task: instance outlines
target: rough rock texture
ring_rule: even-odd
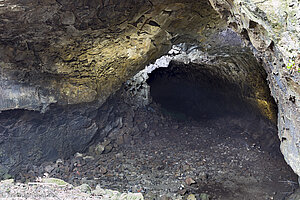
[[[96,123],[91,117],[91,113],[85,112],[85,110],[62,108],[55,108],[45,114],[41,114],[37,112],[17,110],[10,112],[6,111],[2,113],[0,119],[1,135],[0,139],[1,143],[0,166],[0,175],[2,176],[8,173],[14,174],[14,170],[17,170],[20,165],[26,165],[29,163],[36,163],[45,160],[52,160],[58,157],[64,157],[76,152],[80,149],[84,150],[98,131],[100,123]],[[110,122],[105,121],[104,126]]]
[[[127,1],[58,1],[52,0],[39,2],[35,1],[22,1],[4,0],[0,7],[1,23],[0,61],[2,78],[0,110],[20,108],[35,110],[41,110],[51,103],[56,102],[63,104],[72,104],[97,100],[103,103],[110,94],[118,89],[122,83],[148,63],[164,53],[170,48],[172,40],[176,40],[182,35],[186,38],[201,41],[205,41],[215,29],[212,28],[226,25],[224,20],[220,19],[218,15],[211,7],[207,1],[151,1],[143,0],[137,1],[133,0]],[[11,83],[5,84],[8,79]],[[28,93],[34,94],[30,97]]]
[[[262,67],[257,61],[249,48],[242,47],[240,37],[234,33],[230,28],[221,32],[215,43],[217,44],[218,49],[212,48],[207,52],[203,52],[199,46],[193,46],[185,44],[174,45],[167,55],[161,57],[153,64],[151,64],[137,74],[131,79],[126,82],[127,89],[135,99],[136,104],[145,105],[151,103],[150,88],[147,82],[149,76],[155,69],[169,67],[172,65],[181,65],[182,71],[185,71],[187,75],[186,79],[193,80],[200,83],[202,80],[203,86],[207,83],[216,88],[224,88],[223,94],[232,94],[241,98],[247,103],[253,104],[253,109],[259,108],[261,114],[268,118],[275,123],[277,118],[276,107],[270,94],[270,92],[265,82],[266,75]],[[209,77],[215,77],[217,80],[209,80]],[[177,73],[175,68],[172,70],[175,70],[173,74]],[[227,84],[227,88],[223,86]]]
[[[256,0],[203,0],[199,1],[177,0],[160,1],[156,0],[130,0],[126,1],[116,0],[87,1],[53,0],[38,1],[34,0],[0,0],[0,110],[23,109],[45,112],[51,103],[56,103],[61,105],[82,103],[83,112],[76,114],[77,109],[73,109],[70,119],[83,118],[88,124],[91,120],[83,114],[96,109],[129,78],[150,62],[161,56],[169,50],[173,44],[184,42],[198,45],[203,52],[221,53],[225,48],[218,48],[217,38],[222,38],[220,34],[227,29],[227,24],[244,38],[267,72],[271,92],[278,106],[278,118],[279,136],[282,142],[281,149],[287,161],[298,175],[300,172],[300,149],[299,74],[296,69],[287,70],[292,61],[299,62],[295,57],[299,56],[299,14],[299,2],[292,0],[287,1],[279,0],[262,1]],[[19,124],[17,119],[10,127],[3,127],[1,122],[1,142],[5,144],[16,136],[7,138],[7,129],[15,130],[11,132],[27,137],[26,131],[16,131]],[[64,117],[68,116],[55,107],[47,113],[36,118],[46,118],[54,113],[52,117],[60,116]],[[64,149],[73,142],[65,136],[61,144]],[[1,149],[1,159],[9,155],[8,151]],[[64,135],[69,129],[63,129],[67,131],[54,131],[55,135]],[[78,150],[86,144],[88,140],[81,140]],[[45,137],[44,133],[36,127],[36,134]],[[88,108],[86,102],[96,102],[92,108]],[[88,132],[89,138],[93,137],[94,131]],[[7,161],[10,167],[14,166],[11,161]],[[86,134],[86,126],[81,134]],[[62,111],[69,108],[63,106]],[[53,123],[53,127],[57,128],[57,124]],[[225,43],[232,39],[228,38]]]
[[[253,47],[253,51],[263,64],[268,75],[269,86],[273,97],[278,105],[278,121],[279,137],[281,140],[281,150],[287,162],[299,176],[300,173],[300,101],[299,103],[300,95],[299,85],[300,81],[299,64],[298,58],[300,54],[300,6],[299,1],[291,0],[287,1],[277,0],[264,1],[254,0],[249,1],[241,0],[234,1],[220,0],[210,0],[213,6],[221,15],[235,30],[246,38]],[[295,61],[295,66],[290,70],[287,68]]]
[[[96,140],[101,140],[109,134],[116,128],[120,127],[123,123],[119,117],[129,110],[127,106],[118,106],[113,100],[108,104],[104,104],[99,110],[97,104],[91,104],[63,106],[51,106],[50,110],[45,113],[41,113],[34,111],[15,110],[13,111],[2,111],[0,118],[0,177],[7,177],[14,174],[28,165],[37,164],[46,161],[52,161],[61,158],[66,158],[79,151],[84,151]]]

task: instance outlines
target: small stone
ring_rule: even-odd
[[[91,193],[91,187],[87,184],[83,184],[77,187],[76,188],[80,190],[82,192],[87,193]]]
[[[103,153],[105,149],[105,146],[101,144],[97,144],[99,145],[96,145],[95,149],[95,153],[99,155]]]
[[[191,167],[187,164],[186,164],[182,166],[183,171],[188,171],[190,168]]]
[[[185,179],[185,183],[188,185],[191,185],[196,183],[196,181],[189,177]]]
[[[164,200],[173,200],[168,196],[164,195],[159,199]]]
[[[43,176],[43,178],[49,178],[49,174],[48,173],[44,173]]]
[[[194,194],[190,194],[189,196],[188,194],[187,200],[196,200],[196,198]],[[202,199],[201,198],[201,200],[202,200]]]
[[[75,154],[75,158],[78,158],[83,157],[83,154],[82,154],[78,152]]]
[[[121,152],[118,153],[114,156],[117,158],[121,158],[125,155]]]
[[[185,189],[180,189],[177,193],[181,195],[185,195],[187,192],[187,190]]]
[[[205,182],[206,181],[208,180],[208,174],[204,172],[200,172],[199,175],[198,175],[200,180]]]
[[[174,125],[173,128],[174,130],[175,128],[175,130],[179,128],[179,126],[178,125]]]
[[[119,136],[118,135],[116,142],[117,146],[118,145],[124,144],[124,139],[123,135]]]
[[[0,181],[1,184],[8,184],[6,185],[14,184],[14,179],[8,179]]]
[[[44,178],[40,181],[44,183],[48,183],[55,184],[61,186],[66,186],[70,184],[60,179],[54,178]]]
[[[205,193],[201,193],[200,195],[200,199],[203,200],[210,200],[210,195],[209,195]]]
[[[56,162],[56,164],[64,164],[64,161],[61,159],[57,159]]]
[[[155,137],[155,131],[153,130],[152,129],[149,133],[150,138],[151,137]]]
[[[9,181],[12,177],[10,174],[6,173],[3,175],[3,179],[6,180],[8,179]]]
[[[83,160],[91,161],[95,159],[93,156],[87,156],[83,157]]]
[[[119,199],[122,200],[144,200],[143,195],[140,193],[127,193],[129,194],[124,193],[122,194],[121,195]]]
[[[104,146],[106,146],[110,144],[111,142],[111,140],[109,139],[105,139],[103,143],[101,144]]]
[[[54,167],[52,165],[48,165],[44,168],[45,172],[50,173],[54,170]]]
[[[107,169],[105,167],[101,167],[100,170],[101,175],[102,174],[106,174],[107,173]]]
[[[100,185],[96,185],[96,186],[95,190],[92,191],[92,195],[99,196],[105,193],[104,190],[105,189],[102,189]]]
[[[68,11],[64,13],[63,14],[61,17],[61,23],[65,25],[71,25],[75,23],[75,16],[72,12]]]
[[[130,134],[125,134],[123,138],[124,138],[124,142],[125,144],[129,144],[132,140],[132,136],[128,135]]]
[[[106,146],[105,145],[104,153],[108,153],[112,151],[111,150],[113,149],[113,146],[110,144]]]
[[[147,198],[145,199],[152,199],[150,200],[154,199],[157,199],[157,195],[150,191],[148,192],[147,192],[145,197]]]

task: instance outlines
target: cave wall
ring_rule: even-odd
[[[253,51],[256,56],[262,63],[268,75],[268,80],[272,95],[278,105],[278,134],[281,141],[281,150],[287,162],[298,175],[300,174],[300,101],[299,103],[300,93],[299,87],[300,79],[299,73],[300,61],[300,7],[299,2],[291,0],[287,1],[278,0],[262,1],[255,0],[249,1],[210,0],[212,5],[236,32],[240,33],[249,43],[248,45],[253,46]],[[287,68],[294,62],[295,64],[292,70]]]
[[[199,1],[175,0],[160,1],[156,0],[131,0],[127,1],[115,0],[86,1],[54,0],[41,1],[31,0],[3,0],[0,5],[0,111],[22,109],[44,112],[51,112],[54,108],[48,105],[61,106],[76,104],[81,104],[84,114],[88,108],[89,103],[93,104],[92,109],[96,110],[128,79],[145,66],[167,52],[173,44],[184,42],[198,45],[203,52],[220,53],[226,48],[218,48],[219,44],[226,43],[232,40],[217,40],[222,38],[220,34],[229,26],[244,38],[245,45],[249,47],[267,72],[270,89],[279,109],[278,119],[279,137],[282,141],[281,148],[286,160],[299,176],[300,172],[300,147],[299,74],[296,70],[288,71],[289,60],[293,58],[298,65],[299,47],[299,2],[291,0],[287,1],[277,0],[264,1],[252,0],[203,0]],[[64,134],[69,129],[61,129],[54,134]],[[2,136],[8,133],[7,127],[2,126]],[[1,144],[9,141],[6,137],[2,137]],[[13,161],[7,161],[9,166],[14,166]],[[27,131],[20,131],[20,135],[26,135]],[[235,62],[248,62],[246,60]],[[254,94],[254,99],[259,100]],[[74,110],[79,109],[75,105]],[[60,115],[65,116],[64,111]]]

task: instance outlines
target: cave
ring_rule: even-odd
[[[255,107],[243,99],[243,93],[239,85],[232,83],[221,77],[214,74],[212,70],[203,66],[197,67],[192,65],[186,66],[183,64],[171,62],[169,68],[161,68],[157,69],[151,73],[149,78],[147,81],[150,87],[150,94],[154,102],[159,104],[167,111],[182,114],[193,118],[197,120],[206,119],[211,119],[220,118],[228,116],[242,117],[254,115],[252,116],[259,115],[259,109]],[[252,91],[248,91],[249,94]]]
[[[73,1],[69,0],[1,0],[0,5],[0,198],[28,197],[67,199],[82,198],[171,200],[176,199],[200,200],[224,199],[228,200],[243,199],[284,199],[288,200],[299,199],[300,149],[299,75],[300,61],[299,2],[294,1],[260,2],[253,0],[100,0]]]
[[[234,50],[230,47],[219,46],[217,52],[205,52],[201,47],[194,44],[184,43],[175,44],[167,53],[123,83],[122,87],[99,108],[94,109],[91,103],[91,110],[86,110],[86,105],[59,106],[54,104],[44,113],[19,109],[10,111],[3,111],[0,116],[2,139],[8,141],[1,144],[6,151],[1,155],[2,165],[9,164],[10,159],[18,160],[17,164],[1,172],[4,179],[13,178],[19,182],[33,182],[39,177],[47,181],[58,178],[80,188],[87,184],[91,189],[99,192],[99,186],[109,189],[136,194],[142,193],[146,199],[176,198],[217,199],[271,199],[285,199],[298,188],[297,176],[286,163],[280,151],[280,141],[277,135],[278,130],[276,121],[278,110],[277,105],[272,96],[266,80],[267,74],[249,49],[240,46],[238,35],[228,29],[222,34],[237,37]]]
[[[146,108],[146,113],[138,115],[136,120],[146,121],[147,127],[140,130],[147,132],[140,136],[145,138],[141,145],[141,152],[149,150],[149,155],[153,148],[155,153],[161,152],[158,167],[167,174],[163,179],[168,179],[169,169],[176,166],[169,167],[170,158],[178,157],[178,163],[186,163],[180,168],[187,171],[182,175],[187,182],[191,181],[190,177],[197,177],[189,186],[181,188],[181,193],[192,193],[202,200],[206,194],[212,199],[266,199],[270,198],[279,199],[285,199],[292,193],[282,192],[297,188],[297,176],[293,176],[293,171],[287,166],[280,151],[280,141],[277,135],[278,130],[276,121],[278,110],[277,106],[270,93],[266,79],[266,74],[262,66],[254,59],[250,51],[242,55],[230,55],[235,58],[241,56],[240,61],[246,58],[247,62],[237,62],[232,71],[223,70],[231,67],[230,62],[234,59],[215,65],[209,62],[204,62],[191,59],[188,62],[185,58],[192,56],[194,58],[203,56],[201,50],[184,44],[180,44],[172,49],[166,57],[171,56],[167,63],[159,60],[153,65],[148,66],[127,83],[125,88],[134,98],[134,103]],[[282,183],[287,181],[275,180],[286,175],[278,173],[277,168],[284,169],[289,180],[290,188],[283,185],[271,184],[267,181]],[[188,170],[194,167],[195,171],[203,166],[210,173],[196,172],[197,176]],[[249,73],[244,83],[242,78],[243,74],[234,79],[232,73]],[[174,50],[179,48],[183,47],[178,54],[174,55]],[[218,171],[225,174],[231,174],[228,176],[216,175]],[[172,188],[173,183],[161,181]],[[162,183],[158,181],[157,185],[162,188]],[[232,164],[236,158],[239,164]],[[234,185],[242,182],[242,187]],[[134,148],[140,148],[138,143]],[[255,174],[259,171],[265,174]],[[274,192],[268,192],[271,187]],[[266,104],[260,104],[262,100]],[[254,186],[252,181],[257,182]],[[264,176],[271,178],[264,179]],[[250,78],[255,75],[255,79]],[[250,82],[254,80],[255,84]]]

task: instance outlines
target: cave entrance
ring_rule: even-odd
[[[161,105],[162,109],[175,117],[182,117],[178,119],[187,119],[191,117],[196,120],[215,119],[228,116],[237,117],[254,116],[259,114],[258,110],[242,98],[242,93],[238,85],[229,82],[220,76],[214,74],[214,72],[204,66],[199,66],[192,64],[184,65],[186,64],[171,61],[168,68],[158,68],[150,74],[147,82],[150,86],[150,91],[153,101]]]
[[[271,113],[277,113],[276,103],[272,100],[267,84],[265,71],[254,61],[249,66],[250,61],[238,63],[245,66],[235,66],[233,70],[226,71],[227,66],[198,63],[185,63],[172,59],[167,66],[159,67],[153,70],[148,70],[146,85],[140,84],[138,88],[145,94],[145,90],[149,92],[144,98],[152,99],[152,103],[146,105],[147,111],[143,109],[136,111],[135,122],[144,122],[138,128],[143,132],[134,147],[125,148],[124,152],[137,152],[147,155],[146,161],[141,158],[152,169],[152,173],[149,177],[160,177],[155,179],[154,191],[161,191],[165,188],[171,190],[176,189],[177,194],[184,195],[186,199],[193,193],[197,199],[275,199],[286,199],[298,186],[297,177],[283,159],[279,146],[280,142],[277,135],[277,125]],[[181,188],[175,184],[183,183]],[[245,73],[252,74],[245,77]],[[237,77],[235,73],[240,73]],[[260,102],[264,102],[263,107]]]
[[[182,122],[187,121],[192,121],[210,124],[215,124],[215,127],[221,130],[227,130],[227,137],[238,138],[245,133],[262,149],[272,154],[276,154],[281,156],[279,148],[279,139],[278,141],[276,122],[271,117],[270,113],[277,113],[277,108],[275,103],[271,96],[266,82],[260,82],[260,85],[248,85],[248,82],[244,83],[240,83],[239,76],[235,79],[228,79],[228,75],[222,71],[216,72],[215,68],[222,68],[222,66],[215,66],[191,63],[186,64],[176,61],[171,61],[167,67],[158,68],[151,72],[146,82],[150,87],[150,95],[153,102],[159,105],[160,110],[163,114]],[[261,108],[259,102],[262,100],[255,96],[256,90],[260,90],[259,92],[264,94],[266,106]],[[261,79],[265,76],[261,70],[253,75],[262,74],[256,79]],[[220,136],[220,140],[225,139]]]

